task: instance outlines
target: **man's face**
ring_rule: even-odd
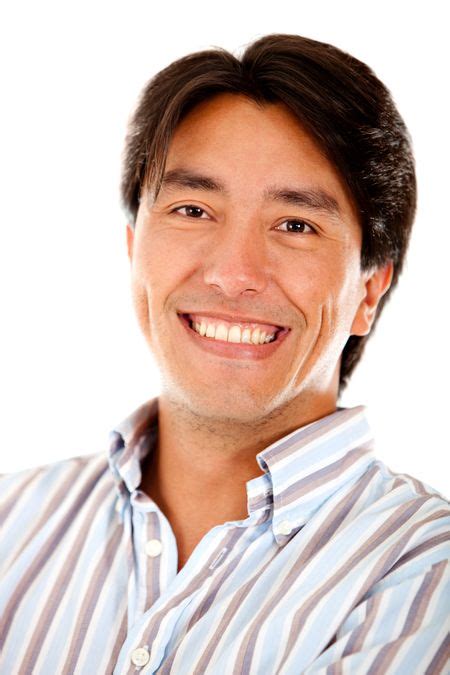
[[[370,328],[370,311],[391,277],[372,277],[360,271],[361,231],[351,200],[334,168],[288,110],[281,104],[267,104],[262,108],[240,95],[222,94],[195,107],[177,128],[169,148],[163,185],[156,198],[144,191],[135,228],[127,228],[129,258],[132,264],[132,292],[139,323],[161,371],[164,393],[202,417],[247,422],[266,417],[281,406],[336,397],[341,353],[350,334],[364,335]],[[266,339],[275,334],[276,340],[256,345],[258,322],[266,327]],[[242,342],[227,342],[223,331],[236,324],[231,337]],[[208,334],[202,336],[192,329],[192,318],[203,333],[209,324]],[[188,174],[205,177],[210,181],[187,179]],[[211,334],[221,322],[223,327],[214,339]]]

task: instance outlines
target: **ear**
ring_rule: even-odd
[[[378,305],[381,298],[387,291],[391,284],[393,273],[393,262],[391,261],[384,266],[363,273],[363,297],[354,318],[351,329],[350,334],[360,336],[366,335],[370,332],[372,324],[375,318]]]
[[[134,233],[134,229],[130,223],[127,223],[127,229],[126,233],[127,239],[127,243],[128,257],[131,264],[133,251]]]

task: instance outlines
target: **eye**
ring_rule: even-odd
[[[285,221],[279,226],[274,229],[278,229],[283,225],[287,224],[287,229],[283,229],[280,231],[296,234],[296,233],[301,234],[308,234],[307,230],[305,233],[305,228],[309,228],[312,233],[316,233],[316,230],[310,225],[304,221],[300,220],[291,219]]]
[[[186,216],[199,219],[200,218],[202,213],[206,213],[207,212],[203,209],[197,206],[193,205],[183,205],[183,206],[173,209],[172,213],[178,212],[184,209],[186,209],[186,213],[181,215],[186,215]]]

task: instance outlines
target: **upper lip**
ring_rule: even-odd
[[[240,315],[235,313],[231,315],[224,314],[224,313],[209,311],[197,310],[199,311],[179,311],[178,314],[191,315],[197,315],[219,319],[222,319],[228,322],[232,322],[234,321],[242,323],[257,323],[275,326],[281,329],[288,327],[276,323],[270,320]]]

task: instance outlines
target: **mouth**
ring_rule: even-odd
[[[223,318],[215,316],[186,313],[178,313],[178,317],[190,335],[199,346],[218,355],[227,356],[233,358],[242,358],[257,359],[264,358],[274,352],[289,334],[290,328],[267,323],[263,323],[238,319]]]

